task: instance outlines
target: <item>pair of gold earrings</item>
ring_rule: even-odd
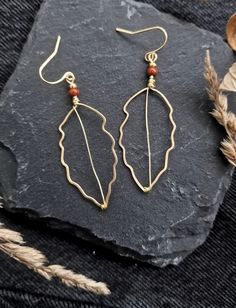
[[[61,38],[59,35],[53,52],[39,68],[39,74],[42,80],[49,84],[57,84],[63,81],[67,82],[69,86],[68,92],[72,99],[72,107],[60,125],[59,129],[61,136],[59,143],[61,151],[61,163],[65,168],[68,182],[79,190],[83,196],[102,209],[106,209],[108,205],[113,183],[115,182],[117,176],[116,171],[118,160],[115,150],[115,140],[111,133],[106,128],[106,117],[96,109],[80,101],[79,96],[80,92],[75,81],[75,75],[71,72],[67,72],[59,79],[55,81],[49,81],[44,78],[42,73],[44,69],[48,64],[56,55],[59,48]],[[135,31],[130,31],[116,27],[116,31],[127,34],[133,35],[152,30],[158,30],[162,32],[164,36],[164,40],[160,47],[154,50],[147,52],[144,57],[145,61],[148,62],[147,73],[148,79],[147,86],[137,92],[128,99],[123,108],[123,110],[126,116],[120,127],[120,133],[119,144],[123,152],[123,158],[124,164],[128,167],[135,182],[143,192],[149,192],[157,182],[162,174],[166,171],[168,167],[169,155],[175,144],[174,136],[176,128],[176,125],[173,118],[173,110],[172,106],[164,94],[155,88],[155,77],[158,71],[156,61],[158,57],[156,53],[166,45],[168,38],[167,32],[163,27],[156,26]],[[139,179],[138,179],[132,166],[127,160],[126,149],[123,143],[124,128],[129,118],[129,113],[127,108],[132,101],[138,96],[146,92],[145,105],[145,120],[148,155],[148,185],[142,185]],[[80,184],[72,179],[69,165],[65,161],[64,150],[64,142],[65,136],[64,127],[72,115],[76,115],[82,130],[90,163],[100,191],[102,201],[98,201],[97,199],[87,194],[86,192]],[[164,165],[157,175],[153,179],[152,172],[152,161],[150,140],[148,114],[149,100],[149,94],[151,91],[159,96],[169,109],[169,119],[172,125],[172,128],[170,136],[171,144],[165,153]],[[106,193],[105,193],[95,167],[85,127],[80,116],[79,109],[82,107],[97,114],[102,120],[102,131],[111,139],[111,151],[113,155],[112,178],[109,183]]]

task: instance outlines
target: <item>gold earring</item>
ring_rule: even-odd
[[[176,125],[172,116],[173,112],[173,108],[171,104],[163,93],[155,88],[155,76],[158,72],[156,64],[157,57],[157,52],[165,46],[167,42],[168,38],[167,32],[164,28],[157,26],[153,27],[147,28],[136,31],[131,31],[120,28],[116,28],[116,31],[119,32],[131,35],[139,34],[140,33],[153,30],[157,30],[161,31],[164,35],[164,41],[161,46],[154,50],[147,52],[144,57],[145,61],[148,62],[147,74],[149,78],[146,87],[137,92],[128,99],[123,108],[123,110],[126,116],[120,127],[120,133],[119,144],[123,152],[123,156],[124,164],[128,167],[135,182],[138,186],[143,192],[149,192],[157,182],[162,174],[168,169],[169,154],[175,146],[174,133],[175,135]],[[141,94],[146,92],[145,109],[145,121],[147,142],[148,152],[148,171],[149,181],[148,185],[142,185],[136,175],[133,167],[128,163],[126,155],[126,149],[122,142],[124,132],[123,130],[129,118],[129,113],[127,110],[128,105],[137,97]],[[169,119],[172,125],[171,135],[170,136],[171,142],[171,146],[167,150],[165,154],[164,166],[154,178],[152,178],[152,162],[150,142],[149,126],[148,117],[148,111],[149,93],[151,91],[158,95],[167,106],[169,109]]]
[[[71,72],[67,72],[59,79],[55,81],[49,81],[44,78],[42,73],[44,69],[48,64],[56,55],[58,51],[61,38],[62,37],[58,36],[54,50],[52,54],[46,59],[44,63],[40,66],[39,71],[40,78],[45,82],[49,84],[57,84],[65,80],[69,85],[68,93],[72,98],[72,107],[60,125],[59,129],[61,136],[59,144],[61,151],[61,164],[65,167],[67,180],[72,185],[76,187],[85,198],[91,201],[96,205],[102,209],[106,209],[108,207],[109,199],[111,194],[112,186],[116,179],[116,168],[118,160],[115,150],[115,141],[113,137],[110,132],[106,128],[106,117],[100,112],[96,109],[86,104],[80,102],[79,95],[79,90],[75,82],[75,75]],[[82,130],[91,166],[98,185],[99,190],[101,195],[102,202],[97,201],[95,198],[87,194],[80,184],[76,182],[71,178],[70,169],[69,165],[65,162],[64,155],[65,149],[63,143],[65,137],[64,126],[73,114],[77,117]],[[79,108],[84,108],[97,114],[102,120],[102,130],[105,134],[109,136],[112,144],[111,149],[114,158],[114,162],[112,168],[112,178],[108,185],[107,193],[105,194],[102,187],[101,183],[95,168],[92,155],[90,148],[86,131],[79,113]]]

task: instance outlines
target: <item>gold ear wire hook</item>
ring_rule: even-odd
[[[42,73],[44,68],[46,67],[51,60],[55,57],[58,52],[59,47],[61,39],[61,38],[60,34],[57,38],[57,39],[54,50],[50,56],[46,59],[40,67],[39,70],[39,74],[41,79],[45,82],[49,84],[57,84],[65,80],[70,84],[71,84],[75,81],[75,77],[73,73],[68,71],[69,72],[64,73],[64,75],[59,79],[55,81],[49,81],[44,78]]]
[[[164,35],[164,41],[161,46],[156,49],[153,50],[146,53],[145,56],[145,60],[148,62],[155,62],[157,58],[157,56],[156,52],[163,48],[166,44],[168,39],[168,35],[165,29],[164,28],[157,26],[153,26],[155,27],[144,28],[146,29],[141,29],[136,31],[132,31],[121,28],[116,28],[117,33],[118,32],[125,33],[131,35],[133,35],[149,31],[153,30],[157,30],[161,31]]]

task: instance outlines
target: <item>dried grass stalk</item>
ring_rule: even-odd
[[[58,278],[65,284],[70,287],[78,287],[83,289],[89,291],[99,294],[107,295],[111,294],[105,283],[101,282],[97,282],[91,279],[90,279],[83,275],[74,273],[73,271],[67,269],[60,265],[51,265],[46,268],[49,275],[54,276]]]
[[[207,92],[208,90],[209,99],[214,103],[214,108],[211,113],[214,118],[226,129],[227,136],[221,143],[220,149],[231,164],[236,168],[236,116],[230,111],[228,111],[228,98],[224,91],[236,91],[235,84],[235,80],[236,76],[231,72],[235,72],[235,64],[232,66],[222,82],[220,81],[214,68],[211,63],[209,51],[207,51],[205,59],[205,69],[204,76],[208,83]]]
[[[20,233],[5,228],[1,223],[0,228],[0,250],[2,251],[19,262],[25,265],[45,278],[50,280],[54,277],[56,277],[62,281],[66,285],[70,287],[77,287],[97,294],[104,295],[109,295],[110,291],[105,283],[101,282],[97,282],[81,274],[77,274],[72,271],[67,269],[60,265],[46,265],[47,259],[41,252],[31,247],[23,245],[23,239]]]
[[[11,242],[19,243],[22,244],[24,243],[23,239],[20,233],[4,228],[4,227],[1,223],[0,226],[0,241]]]

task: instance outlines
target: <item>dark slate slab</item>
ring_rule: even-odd
[[[145,4],[126,1],[48,0],[43,4],[15,72],[9,81],[1,97],[0,106],[0,125],[1,157],[0,174],[1,190],[6,201],[6,209],[15,212],[21,211],[33,218],[41,219],[53,227],[62,229],[110,248],[122,255],[129,256],[161,266],[178,263],[206,239],[226,190],[231,182],[232,170],[220,153],[218,147],[224,133],[208,113],[212,106],[207,100],[203,75],[203,62],[205,51],[209,48],[218,72],[223,75],[233,59],[232,53],[220,37],[190,24],[181,22],[169,15],[164,14]],[[171,153],[168,171],[163,175],[153,191],[145,195],[136,187],[122,161],[120,149],[117,148],[119,158],[118,179],[114,187],[109,209],[103,212],[84,199],[76,189],[67,183],[64,170],[59,161],[60,153],[58,143],[60,137],[58,127],[71,105],[64,84],[53,86],[43,83],[38,77],[38,68],[53,49],[58,33],[63,37],[59,55],[45,72],[48,78],[56,79],[66,70],[71,70],[76,74],[81,92],[81,100],[97,108],[107,116],[109,129],[118,141],[118,128],[124,116],[121,108],[128,97],[145,86],[146,80],[145,74],[146,64],[143,60],[144,53],[160,44],[161,36],[158,32],[152,32],[133,37],[122,36],[114,31],[117,26],[132,29],[137,29],[158,24],[166,28],[169,35],[168,45],[159,54],[158,88],[168,97],[174,108],[174,117],[177,125],[175,150]],[[139,176],[145,181],[147,177],[147,152],[144,132],[143,96],[130,107],[131,121],[127,127],[125,140],[130,156]],[[73,119],[67,128],[66,158],[72,165],[73,176],[83,184],[91,194],[98,197],[98,191],[85,158],[85,145],[77,122]],[[108,150],[109,144],[98,128],[101,123],[94,115],[81,111],[89,136],[95,161],[103,184],[107,183],[110,177],[111,156]],[[154,170],[158,170],[163,160],[163,153],[167,146],[170,129],[166,109],[160,104],[151,104],[150,123]]]

